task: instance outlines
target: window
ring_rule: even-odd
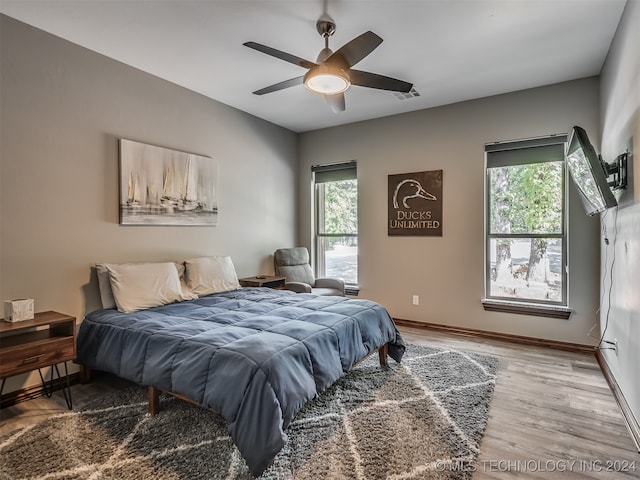
[[[567,306],[567,280],[565,202],[565,168],[564,157],[566,136],[560,136],[486,145],[485,227],[486,235],[485,269],[485,298],[523,304],[543,304],[551,306]]]
[[[351,162],[343,164],[329,165],[312,167],[315,189],[315,200],[316,262],[316,277],[342,278],[348,286],[356,286],[358,282],[358,252],[357,248],[358,220],[357,205],[358,201],[356,162]]]

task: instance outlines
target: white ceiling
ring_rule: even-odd
[[[600,71],[627,0],[207,0],[0,0],[0,12],[87,48],[294,131],[302,132],[596,75]],[[252,95],[252,91],[305,73],[304,69],[242,46],[250,40],[314,61],[324,44],[314,25],[325,10],[336,22],[337,29],[329,44],[333,51],[368,29],[382,37],[385,41],[355,68],[412,82],[421,96],[400,101],[390,92],[352,86],[346,93],[346,112],[333,114],[322,98],[299,86],[261,96]]]

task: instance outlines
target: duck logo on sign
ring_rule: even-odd
[[[389,175],[388,231],[388,235],[409,236],[413,235],[428,236],[442,236],[442,170]]]

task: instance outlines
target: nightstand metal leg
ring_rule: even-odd
[[[46,381],[42,373],[40,368],[38,368],[38,371],[41,379],[43,390],[46,396],[49,398],[52,396],[53,390],[53,367],[51,367],[50,387],[48,389],[47,386]]]
[[[54,390],[54,369],[56,373],[58,380],[62,380],[59,369],[57,364],[54,364],[51,368],[50,375],[49,386],[48,388],[40,368],[38,370],[42,383],[44,393],[49,399],[52,395]],[[72,399],[71,395],[70,382],[68,372],[67,362],[64,360],[66,383],[66,387],[64,384],[62,387],[62,392],[67,406],[69,410],[72,410]]]

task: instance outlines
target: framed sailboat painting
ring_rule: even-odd
[[[217,195],[217,161],[209,157],[183,152],[120,138],[119,144],[120,162],[120,192],[119,197],[120,225],[173,225],[216,226],[218,212]]]

